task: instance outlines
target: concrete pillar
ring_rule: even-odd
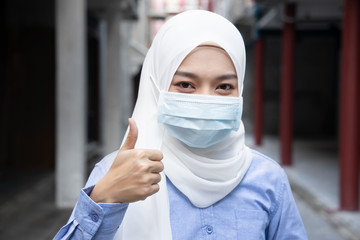
[[[124,135],[128,125],[128,118],[131,117],[133,109],[133,87],[134,83],[133,82],[131,73],[132,65],[134,64],[130,50],[131,46],[130,44],[131,38],[131,32],[132,20],[122,20],[120,23],[120,67],[121,71],[120,80],[121,87],[120,88],[120,96],[121,112],[122,114],[120,118],[121,124],[121,140]]]
[[[66,207],[73,207],[78,197],[80,189],[83,187],[85,180],[86,146],[86,66],[85,58],[86,40],[85,30],[86,22],[86,4],[85,0],[56,0],[56,55],[57,59],[56,66],[56,164],[56,205],[61,208]]]
[[[106,41],[106,77],[104,86],[105,90],[104,103],[104,109],[102,139],[104,140],[103,144],[104,153],[107,154],[119,148],[121,141],[121,124],[120,116],[121,118],[120,95],[120,56],[120,34],[119,32],[120,28],[119,24],[120,20],[120,14],[114,12],[106,16],[106,28],[107,32]]]
[[[107,27],[106,20],[100,18],[98,26],[99,42],[99,48],[98,52],[99,60],[99,93],[100,111],[99,124],[100,140],[102,148],[101,150],[104,155],[104,149],[105,136],[104,132],[105,126],[105,111],[106,105],[105,107],[106,97],[106,87],[107,71],[106,73],[107,67],[107,52],[106,54],[107,48]]]
[[[133,84],[130,75],[131,60],[129,52],[130,45],[129,41],[130,37],[130,23],[122,19],[118,13],[113,12],[107,16],[106,25],[107,32],[106,41],[106,76],[105,83],[103,84],[105,91],[104,101],[103,105],[104,109],[102,138],[104,147],[104,153],[107,154],[118,149],[120,145],[127,127],[127,120],[131,115],[133,94],[132,86]]]

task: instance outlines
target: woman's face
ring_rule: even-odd
[[[171,92],[212,95],[239,97],[238,82],[236,71],[231,59],[227,53],[220,47],[209,45],[203,45],[196,48],[187,55],[175,73],[169,88],[170,93]]]

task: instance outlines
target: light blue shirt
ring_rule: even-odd
[[[265,239],[288,240],[307,239],[305,230],[294,200],[287,177],[283,169],[273,160],[253,150],[253,157],[252,162],[242,181],[233,191],[220,201],[207,208],[196,208],[167,178],[167,184],[170,203],[170,218],[173,240],[200,239],[238,239],[251,240]],[[105,174],[112,163],[102,160],[94,168],[84,189],[81,190],[79,199],[67,224],[56,234],[55,239],[112,239],[121,223],[126,212],[128,204],[117,203],[113,204],[98,204],[92,201],[89,196],[94,186]]]

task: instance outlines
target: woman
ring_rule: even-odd
[[[265,156],[244,146],[244,127],[241,120],[243,83],[245,71],[245,49],[241,35],[231,23],[222,17],[213,13],[199,10],[183,12],[169,20],[158,32],[145,59],[140,82],[139,95],[132,118],[129,122],[129,128],[120,150],[109,155],[96,165],[89,178],[85,188],[81,190],[80,197],[67,225],[62,228],[55,238],[61,239],[194,239],[307,239],[303,225],[294,201],[286,175],[279,165]]]

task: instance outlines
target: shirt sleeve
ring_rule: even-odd
[[[268,239],[285,240],[285,239],[300,240],[308,240],[307,235],[300,215],[297,208],[291,189],[289,182],[286,175],[284,171],[282,171],[282,182],[280,188],[277,205],[275,210],[271,217],[268,232]]]
[[[105,174],[106,170],[104,170],[101,164],[97,164],[90,175],[85,187],[80,192],[79,198],[67,224],[63,226],[54,238],[55,240],[72,239],[112,239],[121,223],[127,210],[128,204],[126,203],[114,203],[110,204],[106,203],[95,203],[89,196],[95,185]]]
[[[112,239],[121,223],[125,214],[128,204],[122,203],[107,204],[103,203],[96,204],[89,196],[93,187],[93,186],[81,190],[79,198],[73,213],[68,222],[57,234],[54,239]]]

